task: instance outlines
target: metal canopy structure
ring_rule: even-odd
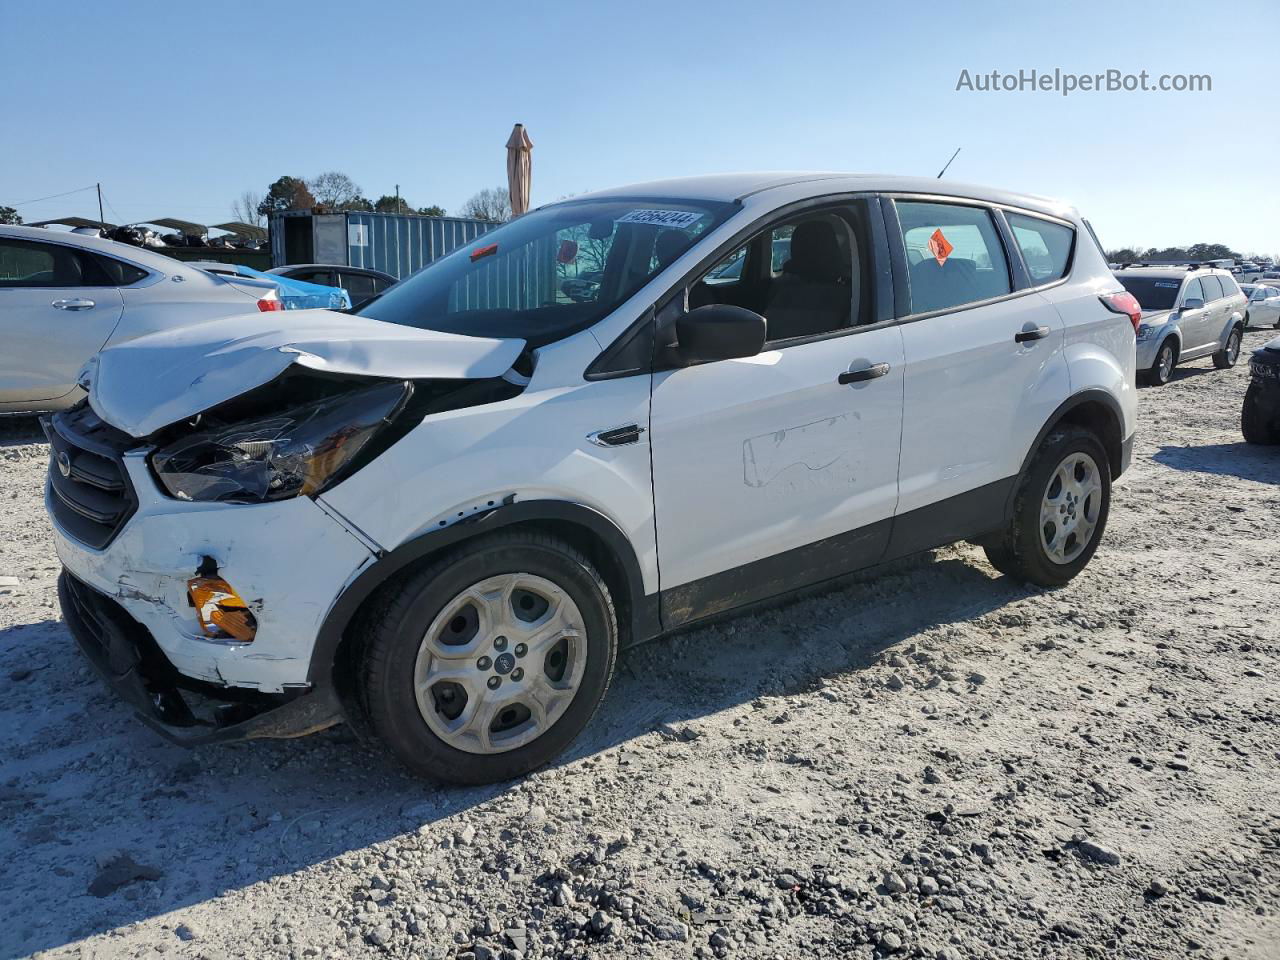
[[[268,232],[265,228],[237,221],[211,225],[213,229],[219,229],[246,238],[260,240],[265,240],[268,236]]]
[[[53,225],[60,225],[75,228],[97,228],[109,230],[115,228],[114,224],[78,217],[64,217],[26,224],[35,227],[43,227]]]
[[[162,218],[152,220],[138,221],[139,224],[148,224],[168,228],[189,235],[203,235],[207,233],[208,227],[204,225],[173,218]]]

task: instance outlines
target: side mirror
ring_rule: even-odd
[[[1198,298],[1189,298],[1184,300],[1179,310],[1186,311],[1197,310],[1203,308],[1205,304],[1203,300]]]
[[[690,311],[677,319],[676,330],[679,358],[688,364],[754,356],[760,352],[766,340],[766,319],[760,315],[744,308],[722,304],[708,304]]]

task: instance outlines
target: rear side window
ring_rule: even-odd
[[[98,263],[109,279],[112,285],[119,286],[128,286],[143,279],[148,275],[146,271],[130,264],[100,254],[95,256]]]
[[[1234,277],[1228,275],[1221,275],[1218,278],[1223,288],[1223,296],[1230,297],[1235,295],[1240,291]]]
[[[944,203],[900,201],[896,205],[909,268],[911,312],[918,313],[947,309],[1011,293],[1011,285],[1006,257],[990,213],[986,208]]]
[[[1060,279],[1066,275],[1070,265],[1076,232],[1071,228],[1061,224],[1021,214],[1008,213],[1007,218],[1033,283],[1038,285]]]
[[[1220,279],[1216,276],[1210,275],[1206,275],[1200,279],[1204,293],[1204,298],[1206,302],[1214,301],[1222,298],[1224,294]]]
[[[62,288],[94,286],[114,286],[104,269],[92,255],[68,246],[0,237],[0,287],[39,287]]]
[[[350,273],[343,273],[342,278],[342,285],[347,291],[353,300],[364,300],[374,295],[374,279],[366,275]]]

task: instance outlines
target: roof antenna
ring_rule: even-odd
[[[958,146],[956,150],[935,178],[941,179],[962,148]]]

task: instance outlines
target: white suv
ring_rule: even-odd
[[[47,499],[65,572],[59,590],[68,624],[90,658],[150,724],[180,742],[301,734],[344,719],[364,721],[416,772],[477,783],[519,776],[556,756],[589,721],[609,685],[618,649],[683,625],[951,541],[978,541],[999,571],[1046,587],[1066,584],[1092,557],[1107,521],[1111,481],[1128,465],[1135,425],[1135,302],[1112,276],[1085,220],[1059,203],[949,182],[829,174],[724,176],[644,184],[549,205],[509,222],[399,284],[351,316],[319,311],[254,316],[156,334],[101,353],[88,403],[49,419],[52,458]]]

